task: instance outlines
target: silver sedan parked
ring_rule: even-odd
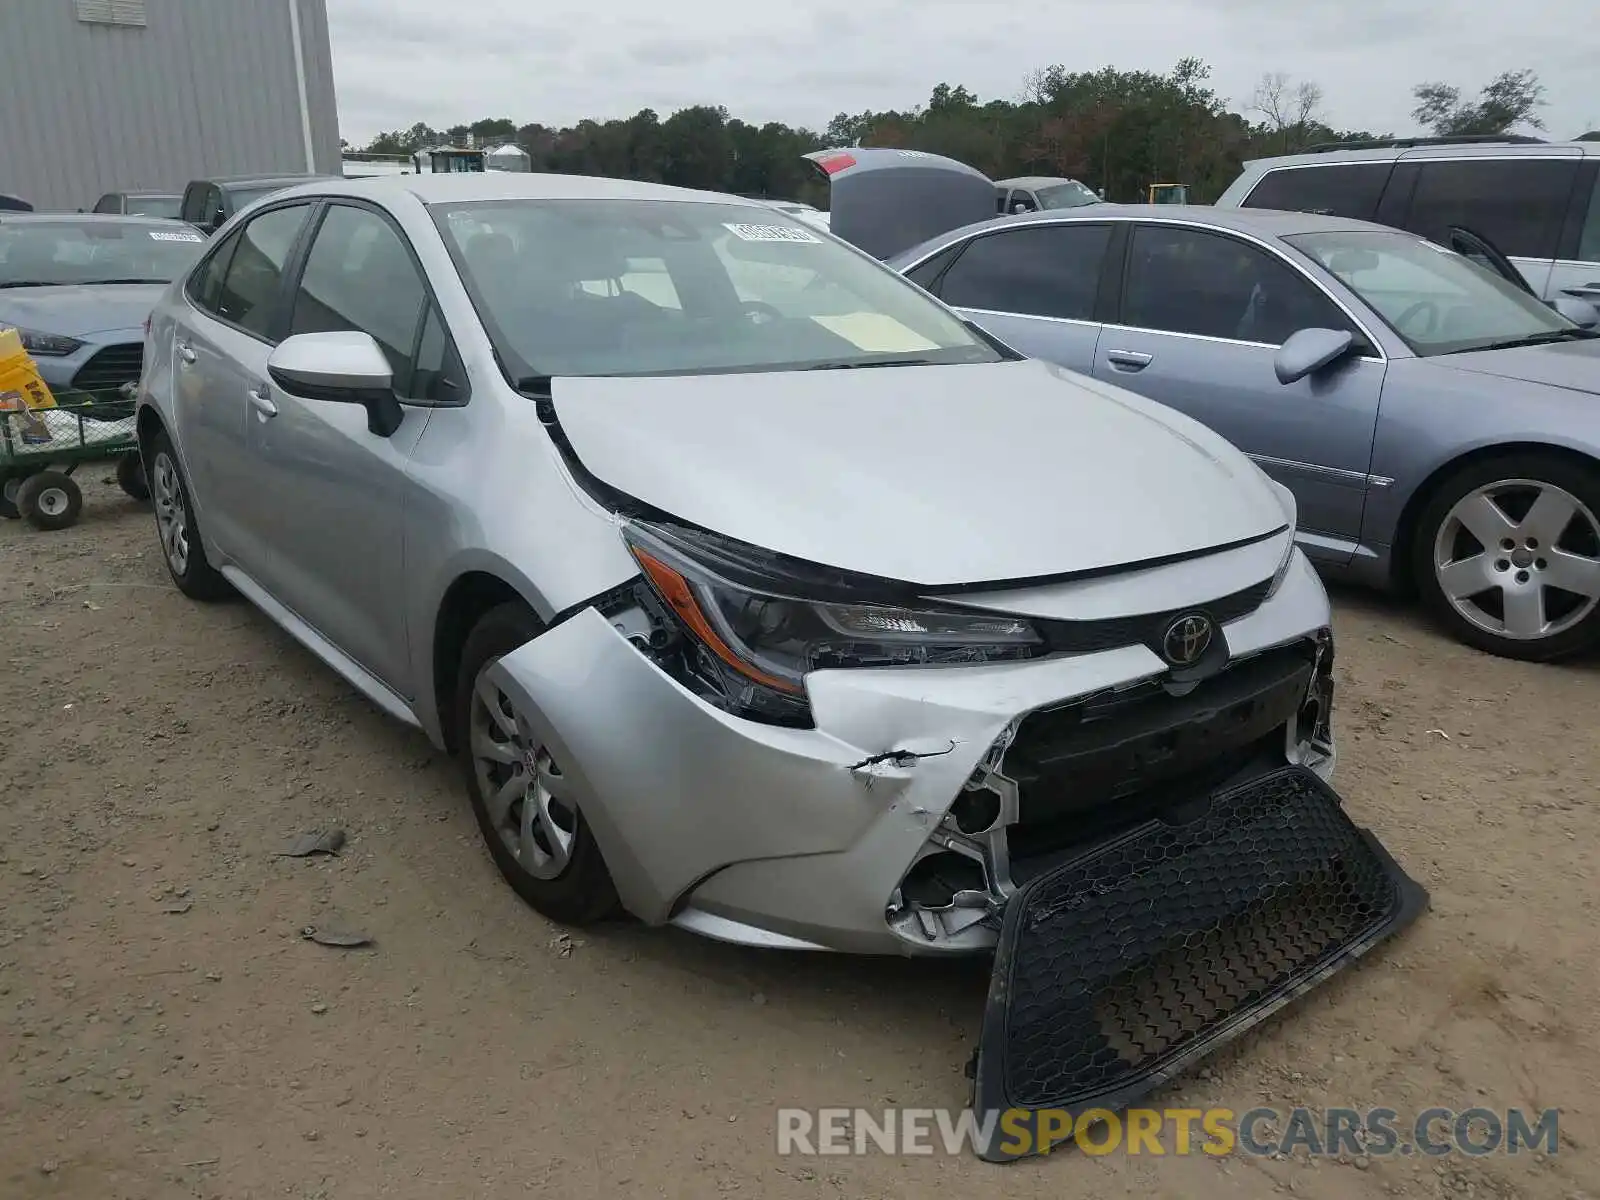
[[[1549,306],[1528,292],[1515,268],[1469,231],[1455,231],[1457,253],[1408,233],[1350,219],[1266,210],[1100,205],[971,223],[891,255],[888,262],[1018,350],[1182,410],[1233,442],[1297,495],[1300,544],[1321,569],[1371,585],[1416,589],[1460,640],[1500,655],[1549,661],[1600,645],[1600,339],[1593,306],[1572,299]],[[982,202],[967,167],[924,155],[911,165],[889,152],[851,151],[852,165],[834,175],[834,231],[847,238],[886,209],[863,212],[890,183],[865,184],[871,174],[902,177],[897,200],[908,207],[919,193],[953,225]],[[879,254],[892,252],[894,231],[875,226],[868,240]]]

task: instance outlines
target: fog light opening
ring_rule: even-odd
[[[951,807],[948,814],[958,831],[969,837],[991,831],[1002,816],[1002,799],[996,792],[986,786],[966,789],[959,795]]]

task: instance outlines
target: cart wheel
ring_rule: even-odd
[[[83,500],[81,491],[75,481],[64,473],[46,470],[27,477],[18,490],[16,503],[22,518],[40,530],[59,530],[70,526],[76,522],[81,512]]]
[[[11,477],[0,480],[0,518],[15,520],[20,519],[21,514],[17,506],[17,496],[23,481],[22,477]]]
[[[119,486],[127,495],[138,501],[146,501],[151,497],[141,457],[137,451],[120,457],[116,471],[116,479]]]

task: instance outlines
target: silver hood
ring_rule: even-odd
[[[756,546],[816,563],[932,587],[1037,578],[1185,556],[1265,536],[1286,526],[1286,513],[1266,477],[1232,446],[1197,423],[1153,402],[1037,361],[992,364],[637,378],[557,378],[551,389],[556,416],[577,458],[599,481],[675,517]]]
[[[1600,339],[1585,338],[1581,340],[1526,347],[1440,355],[1428,360],[1439,366],[1521,382],[1540,384],[1579,392],[1600,393]]]
[[[76,337],[112,330],[133,329],[142,326],[167,284],[78,284],[21,289],[0,289],[0,324],[14,324],[39,331]]]

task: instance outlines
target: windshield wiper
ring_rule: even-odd
[[[97,279],[83,281],[82,286],[116,285],[121,284],[167,284],[171,280],[156,278],[128,277],[130,278],[121,278]]]
[[[838,370],[889,367],[901,367],[927,365],[936,365],[933,360],[925,358],[902,358],[900,359],[883,359],[828,362],[816,364],[803,369],[808,370]]]
[[[25,280],[13,281],[0,282],[0,288],[16,288],[62,286],[58,283],[51,281]]]
[[[1567,341],[1600,338],[1600,333],[1594,330],[1579,328],[1549,331],[1525,335],[1521,337],[1466,348],[1463,352],[1470,352],[1517,348],[1559,343]]]

